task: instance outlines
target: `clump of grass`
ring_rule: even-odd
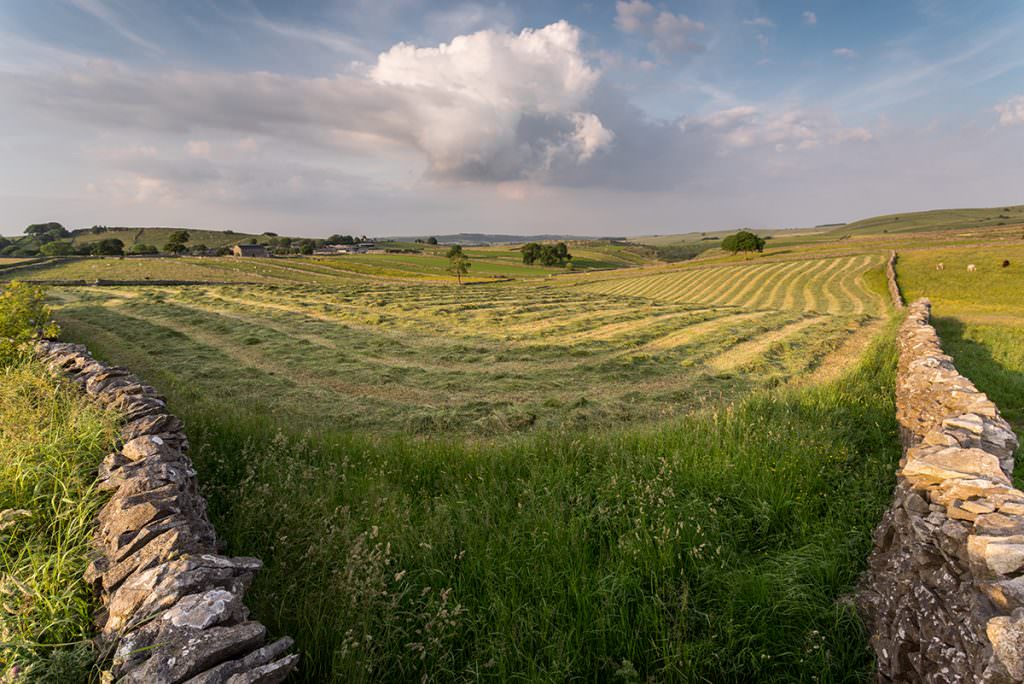
[[[4,451],[0,463],[0,680],[63,682],[83,681],[91,677],[96,656],[90,640],[94,601],[83,580],[96,513],[103,499],[94,486],[96,465],[116,439],[116,419],[92,405],[73,389],[55,384],[35,362],[19,362],[0,370],[0,442]]]
[[[871,532],[886,504],[899,451],[892,398],[895,354],[891,328],[855,372],[828,386],[759,393],[730,407],[705,410],[656,428],[579,432],[537,432],[492,442],[334,432],[322,425],[301,435],[262,414],[227,413],[200,402],[177,407],[190,423],[195,457],[220,532],[233,552],[258,555],[267,564],[249,596],[257,616],[277,632],[293,635],[304,655],[302,676],[308,681],[398,681],[479,679],[712,681],[843,680],[869,677],[872,661],[862,626],[842,597],[851,591],[871,547]]]

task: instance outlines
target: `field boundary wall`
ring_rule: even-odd
[[[168,413],[163,397],[126,370],[97,362],[82,345],[40,340],[35,353],[54,375],[71,379],[96,403],[121,415],[120,448],[104,458],[98,470],[98,487],[113,494],[98,514],[94,557],[84,579],[98,594],[102,602],[96,618],[101,648],[113,654],[111,674],[116,681],[128,683],[156,682],[200,684],[271,684],[282,681],[295,668],[299,655],[290,653],[293,643],[287,636],[268,644],[266,627],[250,619],[243,597],[261,563],[257,558],[220,556],[215,531],[206,514],[206,502],[198,490],[197,476],[187,455],[188,441],[181,419]]]
[[[899,359],[896,390],[897,416],[904,448],[892,502],[875,531],[873,549],[857,597],[857,606],[871,634],[871,645],[876,654],[879,682],[1019,682],[1024,680],[1024,492],[1013,487],[1012,476],[1018,439],[993,402],[955,369],[952,358],[942,351],[939,337],[930,322],[930,302],[924,298],[907,307],[907,317],[898,331]]]
[[[901,310],[905,308],[905,303],[899,287],[896,275],[895,266],[897,259],[897,252],[891,251],[887,262],[886,269],[887,283],[890,296],[893,305],[896,309]]]

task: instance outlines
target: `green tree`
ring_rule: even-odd
[[[427,239],[426,243],[430,245],[437,245],[438,241],[436,237],[432,236]]]
[[[556,255],[562,264],[572,259],[572,255],[568,251],[567,245],[563,242],[558,242],[555,246]]]
[[[12,281],[0,290],[0,365],[7,364],[24,352],[24,343],[43,337],[55,337],[59,332],[58,326],[52,319],[51,311],[45,303],[45,292],[41,287],[17,281]]]
[[[152,245],[142,244],[137,243],[132,246],[129,251],[130,254],[144,255],[149,254],[158,254],[159,252],[156,246]]]
[[[207,252],[208,248],[205,244],[200,243],[200,244],[193,245],[190,249],[190,253],[194,255],[203,255]]]
[[[178,230],[170,235],[167,242],[164,247],[164,251],[177,254],[184,253],[187,249],[186,245],[190,238],[189,233],[184,230]]]
[[[60,240],[46,243],[40,246],[40,253],[46,256],[66,256],[73,255],[75,251],[74,247],[70,241]]]
[[[541,257],[541,244],[534,242],[524,244],[520,247],[523,263],[529,265],[534,264]]]
[[[25,234],[34,237],[40,245],[63,238],[71,237],[71,233],[64,228],[61,223],[53,222],[39,224],[31,224],[24,230]]]
[[[728,251],[735,254],[741,251],[746,252],[763,252],[766,241],[750,231],[742,230],[734,234],[726,237],[721,243],[721,247],[724,251]]]
[[[108,238],[93,243],[92,252],[95,255],[100,255],[115,256],[124,254],[124,244],[120,239],[114,238]]]
[[[471,265],[469,258],[465,254],[460,245],[453,245],[448,252],[449,266],[447,270],[451,273],[456,275],[459,285],[462,285],[462,276],[467,274]]]

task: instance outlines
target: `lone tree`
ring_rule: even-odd
[[[749,231],[741,230],[735,234],[727,237],[721,242],[721,248],[734,254],[741,252],[763,252],[766,242],[764,239]]]
[[[190,237],[187,231],[183,230],[178,230],[171,234],[167,242],[164,247],[164,251],[179,254],[187,251],[186,245]]]
[[[457,278],[459,285],[462,285],[462,276],[467,274],[471,264],[469,259],[465,254],[460,245],[453,245],[448,251],[447,255],[449,262],[448,272],[453,273]]]
[[[432,236],[427,239],[426,243],[430,245],[437,245],[438,241],[436,237]]]

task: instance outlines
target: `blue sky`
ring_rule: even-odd
[[[0,233],[17,233],[29,222],[57,220],[69,225],[180,225],[323,235],[340,231],[387,235],[459,231],[628,235],[749,226],[804,226],[908,209],[1024,203],[1024,4],[1015,1],[819,2],[454,2],[417,0],[154,2],[119,0],[9,0],[0,9]]]

